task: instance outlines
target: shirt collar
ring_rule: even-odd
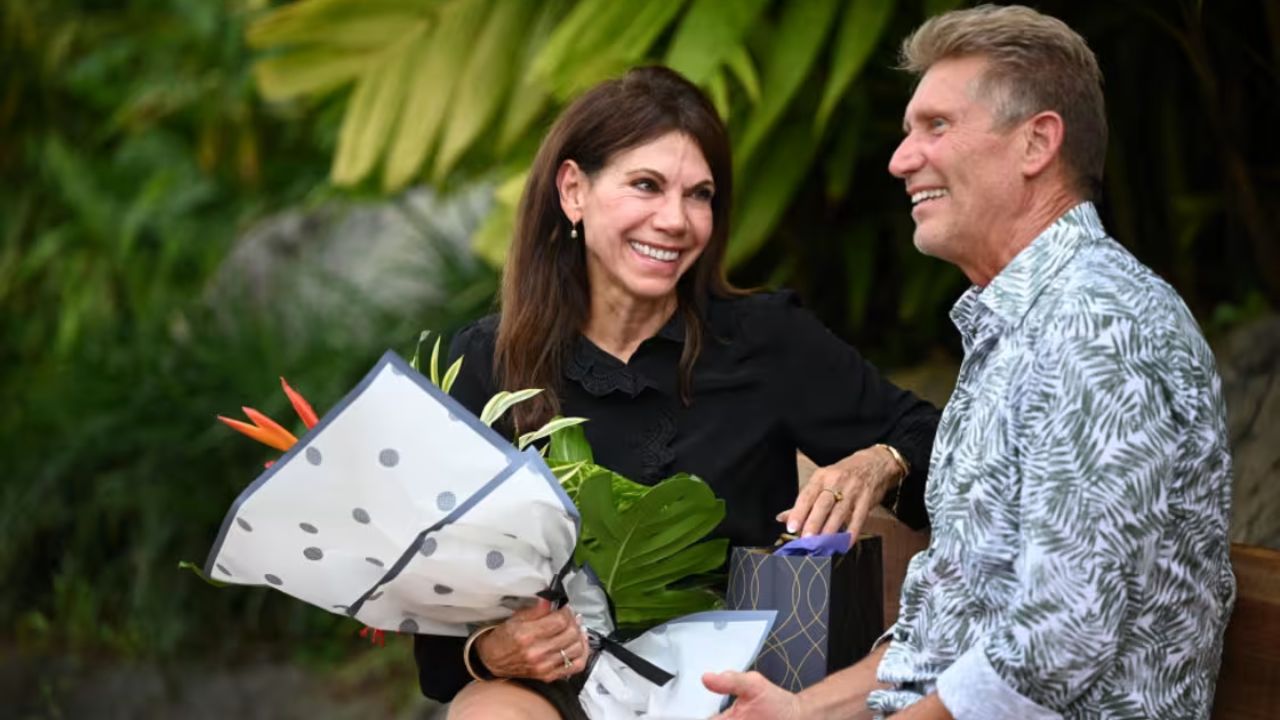
[[[657,332],[656,336],[682,344],[685,342],[685,323],[684,314],[678,306],[669,319]]]
[[[983,320],[984,311],[990,311],[1005,327],[1017,326],[1043,292],[1085,241],[1106,235],[1094,205],[1090,202],[1083,202],[1068,210],[1012,259],[985,288],[973,286],[956,302],[951,314],[953,321],[967,340],[976,335]]]

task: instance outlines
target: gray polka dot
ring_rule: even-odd
[[[246,531],[250,532],[254,531],[252,527],[248,522],[241,518],[236,518],[236,521],[239,526]]]
[[[442,584],[437,584],[434,586],[434,590],[437,594],[444,595],[450,594],[453,592],[453,588]]]
[[[342,604],[336,604],[332,606],[332,608],[340,610],[345,613],[349,611],[349,606]]]
[[[727,626],[727,621],[723,620],[717,620],[713,622],[713,628],[716,630],[724,630]]]
[[[399,631],[403,633],[417,633],[419,629],[418,623],[412,618],[406,618],[399,626]]]
[[[446,491],[439,494],[437,498],[437,505],[440,510],[445,511],[452,510],[456,505],[456,498],[454,493]]]
[[[228,576],[232,575],[228,569],[221,564],[216,564],[217,570]]]
[[[318,530],[315,526],[309,523],[304,522],[299,524],[300,529],[310,534],[317,534]]]
[[[504,565],[505,559],[502,553],[498,551],[490,551],[486,557],[486,566],[491,570],[496,570]]]
[[[425,557],[429,557],[436,551],[438,544],[437,539],[429,537],[424,539],[423,543],[419,550],[420,554]]]
[[[598,682],[596,688],[599,695],[605,696],[609,696],[610,694],[604,685]]]
[[[271,584],[276,586],[280,586],[283,584],[281,579],[277,576],[273,574],[266,574],[265,579]]]
[[[514,611],[519,610],[527,606],[528,604],[524,598],[513,596],[503,596],[500,601],[500,605],[503,607]]]
[[[507,533],[503,533],[503,535],[509,538],[514,539],[518,539],[518,538],[515,534]]]
[[[385,467],[395,467],[399,462],[399,453],[394,449],[388,448],[382,450],[379,454],[379,463]]]
[[[358,523],[367,524],[370,522],[370,516],[368,512],[362,508],[355,508],[352,512],[352,516]]]
[[[320,561],[323,557],[323,551],[316,547],[308,547],[304,549],[303,553],[306,558],[313,561]]]
[[[365,560],[369,563],[378,567],[384,567],[384,563],[379,559],[372,557],[366,557]]]
[[[383,595],[383,591],[377,591],[368,597],[367,602],[375,601]]]
[[[310,464],[314,466],[319,466],[322,461],[322,454],[316,447],[308,447],[305,452],[305,457]]]

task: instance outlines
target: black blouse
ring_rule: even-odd
[[[692,402],[685,407],[678,392],[678,366],[684,341],[684,326],[679,314],[639,347],[626,364],[579,336],[558,389],[562,415],[589,418],[583,426],[597,463],[638,482],[652,484],[676,472],[688,472],[705,480],[726,504],[726,518],[714,534],[742,546],[770,545],[784,529],[774,516],[792,505],[797,493],[797,449],[823,467],[877,442],[889,443],[903,454],[913,469],[900,488],[901,497],[888,493],[886,507],[897,501],[897,515],[916,529],[927,525],[923,489],[939,413],[934,406],[891,384],[852,347],[835,336],[788,291],[710,301],[707,314],[708,336],[693,371]],[[466,356],[451,394],[476,414],[499,388],[493,378],[493,359],[498,319],[495,314],[472,324],[455,336],[449,357]],[[422,690],[428,696],[447,701],[469,680],[461,660],[463,638],[417,636],[415,646]]]

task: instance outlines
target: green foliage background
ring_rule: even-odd
[[[4,0],[0,17],[0,512],[0,642],[116,656],[234,655],[263,640],[323,658],[344,653],[354,626],[265,590],[213,590],[174,568],[180,559],[202,560],[225,508],[266,456],[213,424],[213,416],[243,403],[285,417],[275,378],[283,373],[321,409],[337,399],[386,346],[408,352],[419,328],[449,330],[488,309],[497,270],[456,253],[425,229],[422,241],[438,249],[442,298],[398,313],[372,312],[362,339],[316,327],[286,329],[270,310],[225,298],[211,305],[208,288],[238,234],[271,212],[339,200],[397,198],[400,189],[424,182],[446,193],[479,181],[495,183],[498,201],[474,241],[479,256],[500,259],[523,171],[556,109],[585,85],[641,62],[667,61],[704,85],[729,120],[739,175],[731,274],[739,284],[795,286],[828,324],[885,365],[907,365],[934,351],[957,352],[945,311],[965,284],[958,271],[915,253],[903,189],[885,171],[911,84],[892,67],[897,42],[928,14],[959,3],[931,0],[755,0],[727,3],[704,0],[309,0],[276,6],[263,0],[51,0],[40,3]],[[1068,21],[1090,40],[1105,71],[1112,139],[1102,212],[1114,234],[1175,285],[1213,333],[1280,305],[1280,149],[1270,127],[1280,116],[1280,7],[1266,0],[1081,3],[1047,0],[1037,6]]]

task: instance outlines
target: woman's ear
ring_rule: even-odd
[[[582,208],[585,202],[585,195],[589,182],[586,175],[575,161],[571,159],[566,159],[557,170],[556,182],[562,210],[572,226],[576,225],[582,218]]]

